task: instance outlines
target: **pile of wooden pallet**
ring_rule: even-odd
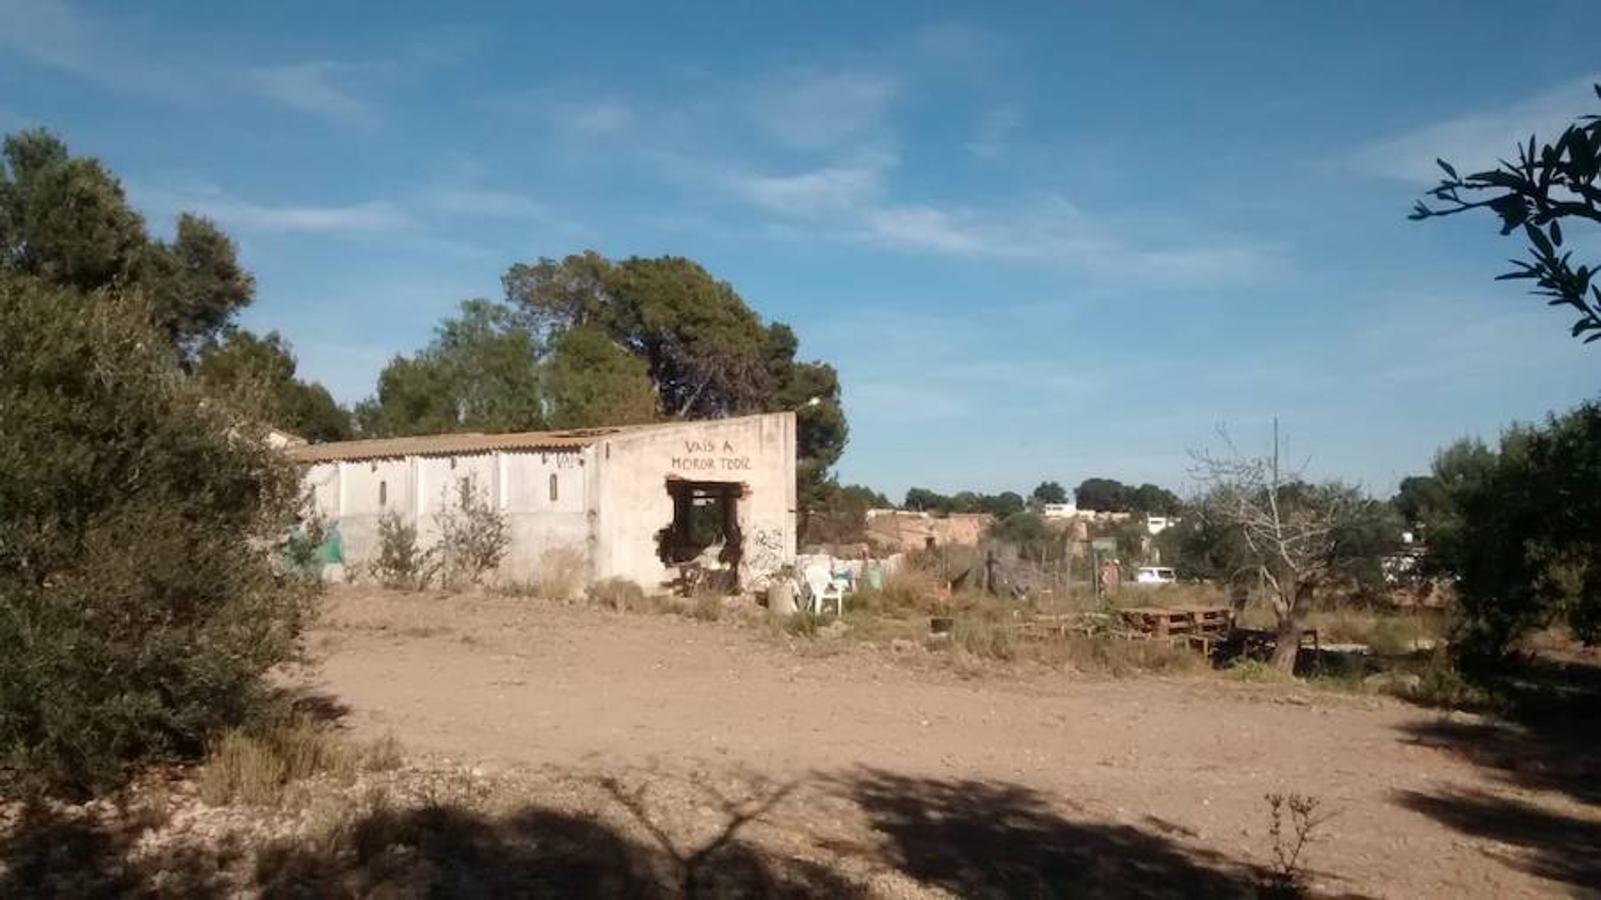
[[[1233,610],[1227,606],[1180,606],[1176,607],[1135,607],[1118,610],[1122,626],[1117,633],[1130,639],[1151,639],[1190,643],[1209,654],[1214,645],[1226,640],[1233,626]]]

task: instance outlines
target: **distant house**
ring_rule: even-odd
[[[1080,514],[1075,502],[1065,502],[1063,503],[1046,503],[1041,506],[1040,512],[1043,517],[1049,519],[1070,519],[1075,518]]]
[[[987,528],[995,522],[994,516],[986,513],[953,513],[942,516],[927,512],[892,509],[872,509],[866,513],[866,529],[869,542],[880,548],[893,552],[902,552],[947,545],[976,545]]]
[[[437,513],[458,505],[459,486],[464,479],[506,517],[512,541],[499,576],[514,581],[531,581],[559,558],[578,561],[587,580],[621,576],[652,589],[677,576],[677,567],[703,558],[708,551],[747,581],[793,563],[795,557],[796,430],[793,412],[716,420],[550,432],[450,434],[287,446],[286,455],[304,466],[304,480],[320,513],[338,527],[344,555],[353,573],[364,574],[377,551],[379,518],[392,513],[415,526],[424,547],[438,539]]]

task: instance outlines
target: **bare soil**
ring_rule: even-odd
[[[319,664],[300,679],[364,738],[393,733],[410,753],[516,783],[530,800],[580,819],[618,823],[694,875],[696,864],[737,844],[770,861],[765,883],[807,894],[850,890],[892,896],[1216,894],[1250,893],[1273,864],[1266,793],[1315,796],[1324,820],[1303,857],[1316,892],[1397,897],[1567,895],[1601,885],[1601,798],[1591,747],[1572,747],[1477,717],[1423,710],[1387,698],[1340,694],[1299,685],[1244,685],[1215,676],[1112,679],[1039,668],[951,663],[950,653],[897,642],[894,648],[838,639],[789,638],[750,620],[707,622],[510,597],[413,595],[340,588],[312,642]]]

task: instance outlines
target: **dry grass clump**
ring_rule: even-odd
[[[851,596],[847,602],[848,606],[878,615],[899,616],[931,612],[941,605],[943,592],[938,578],[929,571],[910,565],[904,565],[886,577],[881,588],[874,590],[864,589]]]
[[[403,762],[399,743],[392,735],[364,745],[348,741],[321,724],[303,717],[291,717],[253,730],[231,729],[211,744],[199,778],[200,798],[213,807],[235,803],[258,806],[276,806],[282,803],[289,785],[325,773],[347,783],[359,773],[395,769]]]
[[[988,611],[958,616],[951,631],[950,644],[961,655],[1004,662],[1028,661],[1051,665],[1068,665],[1081,672],[1122,676],[1140,674],[1193,674],[1205,671],[1210,667],[1203,655],[1185,646],[1154,640],[1129,640],[1106,634],[1058,634],[1042,636],[1025,636],[1016,623]]]
[[[649,599],[641,586],[627,578],[611,577],[592,583],[586,590],[587,599],[593,604],[615,611],[624,612],[647,611],[650,607]]]
[[[587,564],[583,556],[578,550],[568,547],[558,547],[547,550],[540,555],[538,571],[533,586],[537,595],[546,599],[564,601],[577,598],[587,579]]]
[[[726,610],[722,596],[708,592],[695,595],[689,610],[689,616],[699,621],[711,622],[718,621]]]

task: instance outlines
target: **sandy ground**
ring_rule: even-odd
[[[746,808],[751,827],[825,866],[852,873],[876,893],[1017,894],[1028,881],[1062,894],[1203,893],[1239,888],[1271,861],[1267,792],[1314,795],[1328,817],[1304,855],[1319,892],[1406,897],[1570,894],[1600,882],[1601,802],[1585,765],[1523,750],[1518,736],[1461,713],[1447,716],[1382,698],[1344,695],[1297,686],[1239,684],[1216,677],[1112,679],[1013,667],[961,672],[939,651],[776,637],[760,626],[608,611],[515,598],[415,596],[349,589],[335,591],[312,644],[320,664],[305,677],[362,734],[394,733],[408,750],[547,780],[623,781],[643,796],[655,781],[664,785],[651,802],[694,805],[698,788],[726,799],[731,786],[746,785],[746,803],[708,802],[702,813]]]

